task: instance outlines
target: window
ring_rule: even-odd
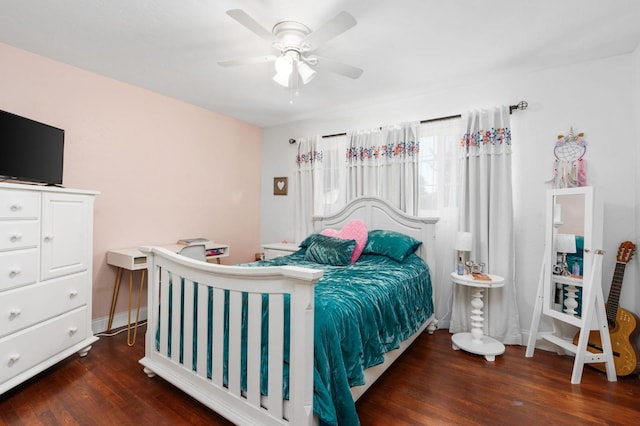
[[[420,152],[419,157],[418,215],[423,216],[441,216],[443,210],[456,204],[457,161],[456,154],[461,134],[460,126],[461,118],[455,118],[421,123],[419,131]]]
[[[325,137],[321,139],[320,144],[323,157],[319,167],[319,173],[314,181],[314,215],[328,215],[338,212],[346,203],[346,177],[347,173],[346,156],[348,141],[346,135],[336,135],[338,136]]]
[[[414,199],[406,205],[418,206],[417,215],[427,217],[442,216],[443,210],[456,204],[457,183],[457,151],[460,138],[461,118],[445,119],[420,124],[418,132],[419,149],[417,171],[405,174],[403,185],[412,185],[417,190],[407,191]],[[347,151],[349,147],[349,136],[339,135],[318,139],[318,150],[322,153],[321,160],[316,163],[312,171],[313,203],[313,215],[329,215],[337,212],[349,201],[349,197],[354,197],[361,193],[368,194],[376,193],[376,183],[368,180],[374,179],[379,184],[394,186],[403,182],[400,178],[394,184],[395,178],[388,173],[396,173],[395,169],[389,168],[389,164],[369,164],[367,171],[359,174],[349,167],[347,159]],[[385,173],[378,173],[377,167],[385,168]],[[371,184],[374,188],[363,189]],[[405,181],[410,177],[412,183]],[[399,168],[397,173],[404,173]],[[390,192],[397,192],[392,188]]]

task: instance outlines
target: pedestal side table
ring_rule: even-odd
[[[452,346],[454,350],[461,349],[476,354],[484,356],[487,361],[495,361],[495,356],[503,354],[505,350],[505,346],[497,340],[484,334],[483,291],[486,289],[495,288],[504,286],[504,278],[500,276],[488,274],[482,274],[486,277],[484,280],[476,279],[471,274],[458,275],[457,272],[451,272],[451,280],[456,284],[472,287],[473,289],[471,304],[471,332],[465,332],[457,333],[452,336]]]

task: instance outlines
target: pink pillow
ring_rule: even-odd
[[[326,229],[321,232],[322,235],[343,239],[356,240],[356,245],[351,258],[350,263],[354,263],[361,255],[367,242],[368,232],[365,222],[359,219],[354,219],[350,221],[339,231],[332,229]]]

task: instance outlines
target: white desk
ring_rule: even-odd
[[[135,246],[130,248],[126,248],[111,250],[107,251],[107,264],[126,269],[130,271],[146,269],[146,256]],[[224,244],[216,243],[212,241],[205,241],[205,246],[207,261],[214,260],[219,260],[220,258],[229,256],[229,246]],[[177,253],[186,245],[174,244],[161,245],[161,247]]]
[[[112,324],[119,292],[122,276],[123,269],[129,270],[129,287],[128,310],[127,335],[127,344],[132,347],[135,342],[141,302],[141,297],[145,279],[145,274],[147,267],[146,256],[135,247],[116,249],[107,251],[107,264],[118,267],[117,268],[108,323],[107,327],[107,331],[111,331]],[[207,261],[215,260],[219,263],[219,258],[229,256],[229,246],[211,241],[205,241],[205,246]],[[141,270],[140,287],[139,289],[138,302],[134,327],[133,337],[131,337],[131,309],[133,281],[133,271]],[[177,253],[186,245],[174,244],[170,244],[160,246]]]
[[[454,350],[462,349],[475,354],[484,355],[487,361],[495,361],[495,356],[500,355],[505,352],[505,347],[502,342],[484,334],[483,328],[484,324],[484,317],[482,309],[484,305],[482,300],[483,296],[483,290],[486,288],[495,288],[504,286],[504,278],[496,275],[487,274],[491,280],[476,280],[469,274],[459,275],[455,272],[451,272],[451,278],[454,283],[467,286],[474,288],[471,303],[471,323],[472,327],[471,332],[467,332],[457,333],[452,336],[452,346]]]

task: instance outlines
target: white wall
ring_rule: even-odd
[[[184,237],[205,236],[230,245],[230,256],[223,259],[223,263],[251,262],[259,245],[258,235],[260,226],[258,181],[261,175],[261,129],[253,125],[65,64],[0,43],[1,78],[0,83],[0,109],[65,129],[64,169],[63,184],[72,188],[96,190],[100,192],[95,202],[93,252],[93,319],[106,318],[109,314],[116,268],[105,263],[107,250],[141,245],[170,243]],[[121,288],[116,313],[127,312],[127,293]],[[137,285],[133,295],[133,304],[139,299]],[[146,306],[146,297],[143,293],[142,302]]]
[[[588,184],[594,186],[598,197],[604,204],[604,248],[606,252],[604,261],[603,290],[606,297],[615,265],[615,255],[620,242],[635,237],[635,189],[634,162],[636,158],[633,117],[632,70],[637,70],[638,55],[624,55],[607,59],[542,70],[530,74],[503,75],[471,85],[421,94],[409,99],[342,111],[338,108],[321,119],[264,129],[263,134],[262,242],[289,240],[293,237],[293,196],[277,197],[272,195],[273,176],[288,176],[292,181],[296,146],[288,143],[289,138],[337,133],[342,131],[457,114],[465,111],[526,100],[529,104],[528,110],[512,114],[515,225],[517,246],[516,257],[517,290],[523,331],[528,333],[542,259],[545,193],[550,186],[544,182],[550,178],[554,144],[558,134],[566,134],[571,125],[578,132],[584,132],[588,143],[586,156]],[[640,313],[640,301],[632,284],[623,287],[622,306]],[[634,283],[636,272],[631,267],[624,282]]]

